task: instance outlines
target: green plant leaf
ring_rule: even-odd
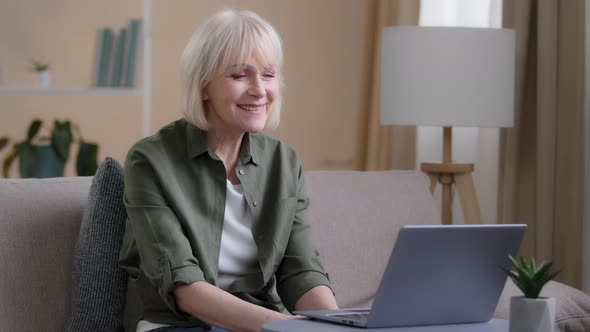
[[[520,265],[515,265],[514,268],[522,278],[523,277],[531,278],[532,275],[529,272],[527,268]]]
[[[513,281],[518,288],[522,291],[525,297],[530,298],[537,298],[545,284],[551,280],[561,272],[561,270],[554,272],[549,272],[553,264],[554,263],[542,261],[540,265],[537,264],[534,258],[531,258],[529,262],[523,257],[518,260],[509,255],[509,258],[513,265],[514,271],[509,271],[506,269],[502,269]]]
[[[95,174],[98,167],[98,161],[97,163],[98,155],[98,145],[94,143],[88,142],[80,142],[80,144],[76,164],[77,174],[80,176],[91,176]]]
[[[34,59],[31,60],[32,64],[32,70],[38,72],[44,71],[49,69],[50,66],[49,63],[42,62]]]
[[[70,147],[73,139],[72,134],[71,126],[69,121],[61,122],[55,119],[54,124],[54,130],[53,134],[51,138],[51,144],[59,158],[64,162],[68,161]]]
[[[551,280],[552,280],[559,274],[564,270],[562,268],[551,273],[545,275],[541,277],[540,282],[544,285]]]
[[[542,276],[547,275],[550,269],[553,264],[552,262],[547,262],[543,261],[539,267],[535,272],[535,277],[538,278]]]
[[[9,138],[7,137],[0,137],[0,150],[1,150],[8,144],[9,140]]]
[[[512,264],[512,266],[517,267],[515,266],[519,266],[519,264],[514,257],[512,257],[509,253],[509,258]]]
[[[33,174],[33,171],[37,161],[37,147],[28,142],[24,142],[19,144],[18,144],[17,148],[18,152],[19,164],[19,173],[22,178],[31,178]]]
[[[516,286],[520,289],[523,294],[523,295],[527,296],[528,291],[526,286],[525,285],[521,283],[520,279],[516,278],[515,278],[511,276],[511,279]]]
[[[27,142],[31,142],[31,141],[37,134],[42,124],[42,121],[39,119],[34,119],[31,123],[28,129],[27,134]]]
[[[8,178],[11,165],[16,158],[18,154],[17,149],[17,145],[15,144],[12,149],[7,155],[4,160],[3,163],[2,171],[3,177]]]
[[[510,270],[507,269],[503,267],[500,267],[501,270],[504,271],[513,282],[523,293],[526,296],[527,287],[526,286],[522,284],[520,276],[517,272]],[[513,258],[510,256],[509,258],[514,262],[515,262]]]
[[[520,258],[521,262],[521,268],[525,271],[527,275],[532,276],[534,273],[534,271],[531,271],[531,267],[526,261],[524,257],[522,257]]]

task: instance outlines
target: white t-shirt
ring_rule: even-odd
[[[234,185],[227,179],[225,210],[220,249],[219,264],[218,286],[222,289],[227,290],[234,281],[241,277],[257,270],[257,248],[251,231],[252,221],[251,214],[244,196],[241,184]],[[169,326],[164,324],[157,324],[144,320],[140,320],[137,325],[136,332],[143,332],[162,327]]]
[[[234,185],[227,179],[227,186],[225,207],[224,222],[222,232],[219,262],[218,286],[226,291],[235,280],[245,275],[256,272],[257,266],[257,247],[252,234],[252,220],[250,211],[243,193],[242,184]]]

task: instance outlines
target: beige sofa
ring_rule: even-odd
[[[71,274],[74,247],[77,240],[92,178],[88,177],[18,180],[0,178],[0,281],[0,331],[63,331],[70,310]],[[386,261],[402,224],[430,224],[438,222],[438,214],[433,200],[428,191],[428,178],[421,173],[410,171],[396,171],[378,172],[321,171],[306,173],[308,190],[312,200],[311,213],[315,241],[331,278],[340,307],[366,306],[371,303]],[[590,331],[588,297],[581,292],[561,284],[552,282],[546,288],[543,294],[558,298],[557,324],[561,331]],[[508,297],[519,292],[508,283],[498,305],[496,316],[508,318]]]

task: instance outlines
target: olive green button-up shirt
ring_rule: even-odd
[[[203,322],[180,311],[175,302],[174,291],[176,287],[202,280],[217,286],[219,253],[224,216],[226,188],[226,171],[223,163],[208,147],[204,132],[183,119],[169,124],[154,135],[137,142],[129,152],[125,164],[125,188],[124,201],[128,215],[119,264],[129,275],[124,324],[126,331],[134,331],[140,319],[178,326],[207,326]],[[242,184],[244,195],[252,216],[252,233],[258,249],[259,271],[235,281],[227,291],[245,300],[278,311],[282,310],[281,302],[291,311],[299,297],[314,286],[330,284],[312,243],[307,214],[309,200],[306,193],[301,165],[294,151],[283,143],[262,134],[247,134],[243,138],[236,174]]]

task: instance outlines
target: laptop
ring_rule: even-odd
[[[402,226],[380,283],[372,308],[343,309],[330,311],[295,311],[294,313],[315,319],[359,327],[372,328],[450,324],[481,323],[489,321],[492,317],[508,276],[499,267],[510,269],[511,265],[508,255],[516,256],[525,233],[526,225],[518,224],[502,224],[498,225],[450,225]]]

